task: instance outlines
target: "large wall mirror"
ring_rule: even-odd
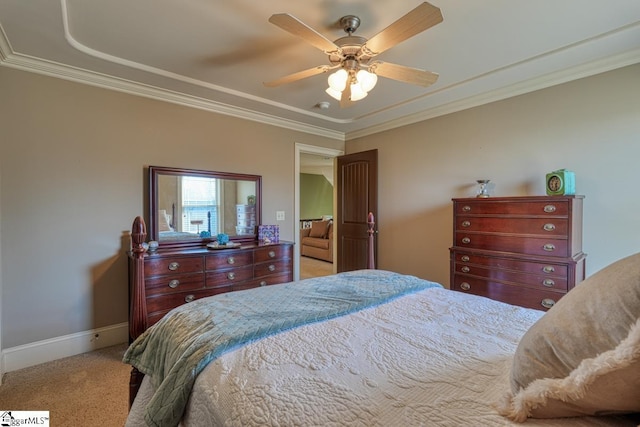
[[[257,227],[261,222],[261,176],[243,174],[149,166],[150,210],[150,239],[158,241],[161,247],[199,246],[216,239],[217,234],[226,233],[232,241],[246,241],[255,240],[257,235]]]

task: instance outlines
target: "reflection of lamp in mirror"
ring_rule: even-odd
[[[481,180],[479,180],[475,181],[479,184],[479,189],[477,194],[476,197],[482,198],[486,198],[490,197],[487,186],[490,181],[491,180],[485,179]]]

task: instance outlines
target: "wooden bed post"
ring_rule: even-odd
[[[368,250],[367,265],[367,269],[375,269],[374,248],[374,232],[375,234],[374,228],[375,224],[373,212],[369,212],[368,217],[368,235],[369,233],[368,242]]]
[[[130,274],[131,278],[129,323],[129,332],[131,341],[135,340],[147,327],[147,318],[144,270],[144,260],[145,250],[142,245],[145,241],[147,235],[145,222],[141,216],[137,216],[133,222],[131,235],[132,243]],[[144,375],[135,368],[133,368],[130,376],[129,405],[131,406],[142,381]]]

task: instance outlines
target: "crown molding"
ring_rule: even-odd
[[[346,133],[345,141],[351,140],[427,120],[433,118],[483,105],[539,90],[587,77],[635,64],[640,62],[640,49],[637,49],[596,61],[569,68],[490,91],[435,107],[426,109],[417,113],[383,123],[360,130]]]
[[[0,65],[12,68],[102,88],[199,109],[243,119],[337,140],[344,141],[344,133],[283,118],[210,100],[204,98],[171,91],[160,88],[81,69],[58,63],[15,53],[13,53],[4,33],[0,30]]]

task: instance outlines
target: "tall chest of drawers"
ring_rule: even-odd
[[[144,256],[142,271],[138,271],[138,265],[134,257],[130,257],[130,286],[133,292],[143,292],[136,297],[145,301],[142,303],[131,309],[141,311],[138,316],[141,322],[131,334],[133,339],[141,331],[153,325],[169,311],[178,306],[205,297],[222,293],[293,281],[293,244],[287,241],[274,244],[265,245],[255,244],[245,244],[238,248],[214,250],[204,248],[162,251]]]
[[[533,196],[527,197],[453,198],[454,222],[454,243],[450,250],[451,278],[451,289],[483,296],[512,304],[543,310],[550,308],[567,292],[585,278],[585,255],[582,251],[582,214],[583,196]]]

